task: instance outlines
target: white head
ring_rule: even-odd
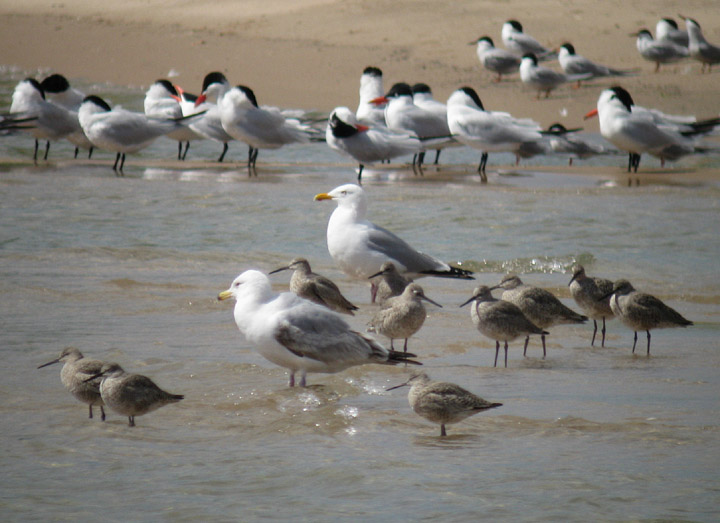
[[[271,284],[267,275],[257,270],[247,270],[235,278],[229,288],[225,291],[219,293],[218,298],[221,301],[228,299],[233,298],[238,302],[249,296],[254,298],[261,299],[272,294]]]
[[[353,184],[346,184],[338,187],[327,193],[322,193],[318,194],[314,197],[314,201],[333,200],[337,202],[339,208],[354,210],[360,216],[364,216],[367,206],[367,202],[365,192],[359,185]]]
[[[475,90],[470,87],[462,87],[451,94],[447,102],[447,106],[456,105],[462,105],[476,109],[484,110],[483,105]]]

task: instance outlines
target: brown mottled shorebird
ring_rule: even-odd
[[[103,402],[114,411],[122,415],[128,416],[129,426],[135,427],[134,417],[146,414],[166,405],[182,400],[185,396],[172,394],[162,390],[149,378],[142,375],[126,373],[118,363],[105,363],[99,372],[92,376],[87,381],[101,377],[100,392]]]
[[[104,363],[99,360],[85,358],[77,348],[67,347],[61,353],[59,357],[37,367],[39,369],[60,362],[64,363],[61,372],[61,382],[70,393],[78,400],[89,406],[89,418],[93,419],[93,406],[99,406],[101,413],[101,421],[106,419],[100,392],[100,378],[87,380],[99,372]]]
[[[573,311],[560,302],[553,294],[546,290],[524,284],[517,275],[506,275],[496,287],[504,289],[502,299],[517,305],[529,320],[541,329],[546,329],[558,324],[577,323],[584,323],[588,318]],[[543,349],[543,359],[546,355],[545,334],[541,334]],[[523,354],[526,354],[529,337],[527,335]]]
[[[381,267],[380,271],[370,276],[368,279],[380,278],[376,283],[375,293],[372,301],[381,305],[389,298],[401,295],[404,290],[413,280],[407,278],[400,273],[392,262],[384,262]]]
[[[404,338],[404,352],[407,352],[408,339],[420,329],[426,319],[426,311],[422,301],[426,301],[439,307],[443,307],[425,295],[421,286],[414,282],[406,287],[401,295],[388,299],[383,306],[375,315],[369,323],[369,331],[379,333],[391,339],[391,350],[393,350],[393,339]]]
[[[610,305],[610,294],[613,288],[613,281],[597,277],[590,277],[586,275],[584,266],[577,264],[572,267],[573,275],[568,285],[573,298],[577,304],[589,318],[593,319],[594,329],[591,344],[593,347],[597,331],[597,320],[602,318],[602,341],[601,346],[604,347],[606,328],[606,318],[612,318],[614,315]]]
[[[293,272],[290,282],[290,290],[301,297],[340,313],[354,315],[353,311],[358,310],[358,307],[353,304],[344,297],[335,283],[329,279],[321,275],[312,272],[309,262],[303,258],[296,258],[291,261],[289,265],[273,270],[268,274],[273,274],[285,270],[292,270]]]
[[[471,309],[471,317],[478,330],[484,335],[496,341],[496,351],[494,364],[496,368],[500,345],[500,340],[504,341],[505,363],[507,368],[508,343],[520,336],[528,336],[532,334],[544,335],[549,334],[532,323],[514,303],[497,299],[492,296],[490,287],[480,286],[474,290],[473,296],[461,305],[462,307],[471,302],[476,302]]]
[[[644,329],[647,333],[647,355],[650,356],[650,330],[660,328],[685,327],[694,324],[654,296],[636,291],[627,279],[622,279],[615,282],[612,291],[605,297],[610,296],[610,306],[613,312],[623,323],[634,331],[633,354],[635,350],[637,341],[637,331]]]
[[[446,382],[432,382],[426,373],[421,373],[412,376],[407,382],[387,389],[388,391],[409,385],[411,386],[408,396],[410,406],[417,414],[434,423],[441,424],[441,436],[447,436],[445,425],[456,423],[485,410],[500,407],[502,403],[491,403],[455,384]]]

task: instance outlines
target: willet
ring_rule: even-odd
[[[472,301],[476,302],[471,309],[471,317],[478,330],[484,335],[496,341],[496,351],[494,364],[496,368],[500,345],[500,340],[504,341],[505,363],[507,368],[508,343],[520,336],[534,334],[544,335],[549,334],[535,325],[525,316],[519,307],[508,301],[495,299],[492,295],[490,287],[482,286],[475,289],[472,297],[461,305],[460,308]]]
[[[422,301],[426,301],[439,307],[443,307],[425,295],[421,286],[415,283],[410,283],[400,296],[389,298],[369,323],[371,332],[376,332],[391,339],[391,350],[394,350],[393,339],[404,339],[404,352],[407,352],[408,339],[421,328],[426,318],[426,311]]]
[[[337,206],[330,218],[327,229],[327,245],[330,254],[343,272],[355,279],[366,280],[381,269],[382,264],[387,261],[393,262],[400,273],[404,274],[413,279],[424,276],[474,279],[469,271],[453,267],[433,257],[418,251],[391,232],[374,224],[366,219],[367,209],[367,197],[362,187],[354,184],[348,184],[337,187],[328,193],[320,193],[315,196],[315,201],[336,200]],[[374,296],[374,284],[371,291]]]
[[[546,329],[555,325],[571,323],[584,323],[588,318],[573,311],[560,302],[558,298],[548,291],[537,287],[525,285],[517,275],[506,275],[496,287],[504,289],[502,299],[514,303],[533,324],[542,329]],[[541,334],[543,349],[543,359],[546,355],[545,334]],[[526,354],[529,337],[527,335],[523,354]]]
[[[381,267],[380,271],[370,276],[369,279],[378,278],[376,285],[376,291],[373,302],[383,305],[388,298],[401,295],[404,289],[413,281],[400,274],[395,266],[392,262],[384,262]]]
[[[100,393],[105,404],[114,411],[122,415],[128,416],[129,426],[135,427],[134,417],[146,414],[166,405],[177,402],[183,399],[183,395],[171,394],[162,390],[148,377],[137,374],[130,374],[124,371],[118,363],[105,363],[99,372],[87,379],[101,378]]]
[[[288,266],[279,268],[270,272],[272,274],[285,270],[292,270],[293,272],[290,282],[290,290],[301,297],[340,313],[354,315],[353,311],[358,310],[358,307],[354,305],[344,297],[336,284],[329,279],[321,275],[312,272],[309,262],[303,258],[294,258]]]
[[[593,347],[597,331],[597,320],[602,318],[602,341],[601,346],[604,347],[606,328],[606,318],[613,318],[613,312],[610,306],[610,294],[613,288],[613,281],[597,277],[588,277],[582,265],[577,264],[572,267],[573,275],[568,285],[571,293],[574,299],[577,304],[589,318],[593,319],[594,327],[591,344]]]
[[[93,419],[93,406],[99,406],[101,413],[101,421],[106,419],[100,392],[100,379],[86,380],[99,372],[104,363],[103,361],[85,358],[77,348],[68,347],[63,350],[58,358],[36,367],[39,369],[60,362],[64,363],[61,372],[61,382],[70,393],[78,400],[89,406],[89,418]]]
[[[654,296],[636,291],[628,280],[622,279],[615,282],[612,291],[602,298],[610,296],[610,306],[613,312],[623,323],[634,331],[633,354],[636,348],[637,338],[637,331],[644,329],[647,333],[647,355],[650,355],[650,330],[660,328],[685,327],[694,324]]]
[[[406,382],[385,390],[393,390],[407,385],[411,386],[408,397],[411,408],[419,415],[434,423],[441,424],[441,436],[447,436],[445,425],[459,422],[482,411],[502,406],[502,403],[491,403],[455,384],[446,382],[432,382],[425,372],[413,376]]]
[[[234,317],[238,328],[248,341],[253,344],[261,355],[276,365],[287,368],[290,372],[289,386],[295,386],[295,372],[301,372],[300,386],[306,386],[306,373],[311,372],[334,373],[352,366],[370,363],[393,364],[401,362],[419,363],[409,359],[415,356],[386,349],[374,340],[352,330],[340,315],[289,292],[278,295],[272,291],[268,277],[258,270],[248,270],[239,275],[232,283],[229,289],[218,294],[218,300],[235,298]]]

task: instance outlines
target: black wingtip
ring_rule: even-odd
[[[434,271],[436,270],[421,271],[421,274],[431,276],[451,278],[465,279],[474,280],[473,272],[471,271],[454,267],[451,267],[449,271]]]
[[[402,352],[391,350],[389,350],[388,362],[392,364],[403,363],[407,363],[417,365],[423,365],[422,363],[411,359],[417,357],[417,355],[412,353],[406,352]]]

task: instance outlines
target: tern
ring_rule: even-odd
[[[70,86],[68,79],[60,74],[55,73],[48,76],[41,81],[40,85],[48,101],[61,106],[73,113],[76,120],[77,118],[77,112],[86,94]],[[75,147],[74,157],[78,158],[79,148],[88,149],[88,158],[91,158],[93,150],[93,145],[85,135],[78,121],[76,131],[66,136],[67,140],[71,142]]]
[[[698,22],[691,18],[680,16],[685,22],[689,39],[689,51],[690,57],[702,63],[701,72],[705,72],[706,68],[709,73],[712,65],[720,63],[720,46],[714,45],[708,42],[705,38]]]
[[[634,71],[628,70],[621,70],[612,68],[598,64],[576,53],[574,46],[570,43],[565,42],[560,48],[558,55],[558,60],[563,71],[568,75],[583,74],[590,73],[592,78],[602,77],[623,76],[629,76],[634,74]],[[580,86],[580,80],[576,85]]]
[[[675,44],[684,47],[688,47],[689,43],[689,36],[687,30],[680,30],[676,20],[669,18],[661,18],[656,25],[656,36],[658,40],[663,40],[670,41]]]
[[[383,88],[383,74],[381,70],[374,66],[369,66],[364,69],[360,80],[359,97],[360,99],[356,114],[358,121],[364,125],[376,127],[386,126],[384,108],[371,102],[373,100],[383,96],[385,92]]]
[[[501,35],[504,44],[507,49],[518,54],[520,56],[530,53],[535,54],[539,60],[550,60],[556,58],[556,53],[544,47],[533,37],[523,32],[523,26],[516,20],[509,20],[503,24]]]
[[[197,133],[209,139],[219,142],[223,144],[223,149],[221,154],[217,161],[222,162],[228,149],[228,142],[235,140],[223,128],[219,109],[217,103],[232,86],[221,72],[211,72],[206,75],[203,82],[201,93],[196,99],[194,103],[195,111],[206,111],[202,117],[193,119],[189,124],[191,129]],[[183,115],[193,114],[190,112],[186,113],[184,109]]]
[[[544,98],[548,98],[551,91],[566,83],[577,82],[588,79],[593,76],[593,72],[587,72],[580,74],[566,74],[558,72],[538,64],[538,58],[532,53],[528,53],[523,56],[520,66],[520,76],[523,83],[537,90],[537,94],[536,98],[539,99],[542,92],[546,93]]]
[[[476,45],[476,51],[478,59],[484,68],[497,74],[494,82],[501,82],[502,76],[518,72],[520,64],[520,57],[514,53],[504,49],[496,48],[492,39],[487,36],[483,36],[474,41],[469,43],[469,45]]]
[[[656,64],[655,71],[657,74],[661,64],[675,62],[688,57],[689,51],[687,47],[680,46],[668,40],[655,40],[649,30],[645,29],[641,29],[636,33],[630,34],[637,37],[636,44],[637,49],[643,58]]]

